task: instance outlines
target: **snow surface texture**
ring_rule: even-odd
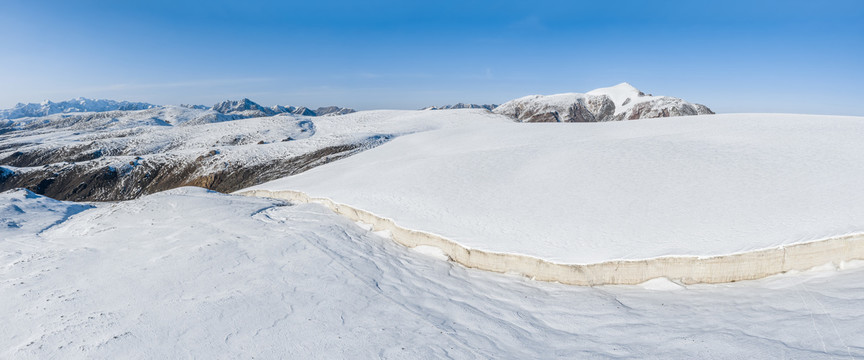
[[[859,184],[864,175],[864,144],[859,139],[864,130],[864,119],[856,117],[739,114],[656,119],[649,121],[578,124],[524,124],[500,122],[492,126],[462,126],[404,136],[378,148],[293,176],[256,186],[249,190],[294,190],[370,212],[407,228],[439,235],[465,247],[497,253],[525,255],[556,263],[584,264],[674,256],[712,256],[741,253],[864,232],[864,189]]]
[[[29,190],[19,189],[0,193],[0,237],[1,241],[15,243],[18,237],[30,237],[34,234],[38,234],[66,220],[71,216],[82,211],[92,208],[92,205],[62,202],[35,194]],[[21,246],[30,246],[25,243]]]
[[[735,254],[712,256],[670,256],[639,260],[614,260],[588,264],[562,264],[520,254],[504,253],[466,247],[442,236],[399,226],[392,220],[325,198],[311,198],[302,192],[286,191],[249,190],[238,193],[243,195],[282,199],[297,203],[313,203],[323,205],[336,213],[356,222],[366,224],[378,233],[402,245],[413,248],[423,248],[426,253],[434,253],[443,260],[450,260],[469,267],[496,272],[520,274],[541,281],[551,281],[575,285],[633,285],[660,278],[668,278],[684,284],[732,282],[742,280],[750,280],[791,271],[799,271],[827,265],[836,265],[846,261],[864,259],[864,234],[859,234],[835,237],[815,241]]]
[[[16,227],[15,242],[0,237],[0,322],[0,357],[22,359],[63,358],[423,358],[768,358],[864,357],[864,284],[864,268],[791,274],[735,284],[682,286],[660,279],[638,286],[575,287],[468,269],[427,256],[428,249],[417,251],[398,246],[315,204],[288,206],[277,201],[225,195],[185,187],[123,203],[101,203],[41,232],[39,228]],[[26,193],[6,193],[3,202],[19,198],[18,207],[37,209],[43,201],[71,209],[81,204],[56,202]]]

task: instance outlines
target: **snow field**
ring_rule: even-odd
[[[667,256],[648,259],[608,261],[590,264],[560,264],[529,256],[517,254],[499,253],[469,248],[438,235],[409,229],[399,226],[392,220],[324,198],[311,198],[305,194],[293,191],[248,190],[237,193],[241,195],[287,200],[296,203],[311,203],[323,205],[336,213],[354,221],[381,236],[441,260],[452,261],[471,268],[502,273],[518,274],[535,280],[556,282],[574,285],[635,285],[661,278],[671,279],[684,284],[733,282],[743,280],[759,279],[767,276],[822,267],[838,267],[845,262],[864,259],[864,234],[848,235],[736,254],[713,256]]]
[[[550,264],[581,265],[611,264],[615,267],[663,257],[650,266],[657,269],[644,276],[668,276],[685,282],[746,280],[784,271],[861,258],[860,234],[864,231],[864,190],[857,184],[864,175],[864,145],[857,136],[864,132],[864,118],[773,114],[733,114],[585,124],[474,124],[470,123],[400,137],[383,146],[292,176],[247,189],[256,190],[299,192],[311,198],[332,200],[333,207],[346,206],[377,219],[357,219],[366,222],[390,220],[405,230],[431,234],[457,245],[460,250],[437,243],[450,257],[470,267],[534,274],[533,268]],[[544,265],[508,263],[501,259],[478,260],[480,252],[543,260]],[[631,283],[645,281],[625,274],[580,275],[585,279]],[[693,263],[710,264],[720,255],[736,264],[717,259],[716,267],[693,268]],[[692,268],[688,275],[672,268]],[[589,280],[575,283],[599,283]]]
[[[280,201],[225,195],[192,188],[183,188],[120,203],[101,203],[46,228],[17,228],[15,243],[0,238],[0,322],[0,357],[21,359],[40,358],[186,357],[221,358],[497,358],[748,357],[765,358],[864,357],[864,318],[859,306],[864,299],[864,269],[810,272],[732,284],[680,286],[659,280],[639,286],[575,287],[468,269],[399,246],[316,204],[290,206]],[[24,204],[43,200],[20,196]],[[60,201],[60,206],[79,206]]]

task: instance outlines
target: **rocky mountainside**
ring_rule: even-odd
[[[243,117],[259,117],[272,116],[278,113],[277,110],[281,108],[276,107],[272,108],[266,108],[246,98],[236,101],[230,100],[226,100],[213,105],[212,109],[217,112],[228,115],[239,115]]]
[[[705,105],[691,103],[679,98],[646,94],[627,83],[623,83],[612,87],[596,89],[587,93],[570,93],[551,95],[532,95],[510,101],[495,108],[493,112],[511,117],[520,122],[598,122],[692,115],[715,114]]]
[[[298,107],[300,108],[296,108],[294,111],[290,112],[295,115],[306,116],[316,116],[316,113],[310,109],[306,107]]]
[[[130,110],[142,110],[157,107],[156,105],[140,102],[117,101],[111,100],[97,100],[80,97],[78,98],[60,102],[45,101],[41,103],[29,103],[27,104],[19,103],[13,108],[0,110],[0,119],[14,119],[26,117],[38,117],[61,113],[88,112],[99,112],[119,110],[127,111]]]
[[[343,115],[351,113],[356,112],[354,109],[346,108],[335,106],[329,106],[325,107],[321,107],[317,108],[314,112],[316,116],[330,116]]]

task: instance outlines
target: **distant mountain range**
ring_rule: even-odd
[[[460,103],[449,105],[425,107],[421,110],[476,109],[483,109],[508,116],[520,122],[599,122],[690,115],[715,114],[712,110],[704,105],[689,102],[679,98],[646,94],[627,83],[622,83],[611,87],[597,89],[584,93],[567,93],[551,95],[532,95],[512,100],[501,105],[489,104],[470,104]],[[0,110],[0,120],[6,120],[62,114],[87,112],[132,111],[156,109],[169,109],[173,106],[163,106],[140,102],[89,99],[80,98],[59,102],[45,101],[41,103],[18,104],[13,108]],[[209,114],[195,114],[200,118],[204,115],[212,120],[198,120],[194,122],[209,122],[236,119],[273,116],[279,114],[292,114],[302,116],[329,116],[353,113],[354,109],[335,106],[320,107],[314,110],[304,107],[278,105],[270,107],[262,106],[247,98],[239,100],[225,100],[210,107],[203,105],[179,105],[183,108],[214,112]]]
[[[12,108],[0,110],[0,119],[15,119],[29,117],[39,117],[57,114],[89,112],[124,111],[130,111],[163,108],[166,107],[142,102],[119,101],[100,99],[91,99],[80,97],[71,100],[59,102],[46,101],[39,103],[18,104]],[[269,116],[285,113],[306,116],[340,115],[355,112],[355,110],[336,106],[320,107],[314,110],[304,107],[285,106],[277,105],[269,108],[260,105],[244,97],[244,99],[238,101],[226,100],[209,107],[204,105],[191,105],[185,104],[180,106],[185,108],[199,110],[212,110],[225,115],[231,115],[235,118],[245,118]]]
[[[97,100],[80,97],[71,100],[59,102],[45,101],[41,103],[31,103],[27,104],[19,103],[13,108],[0,110],[0,119],[13,119],[25,117],[39,117],[59,113],[90,112],[99,112],[119,110],[141,110],[159,107],[150,103],[106,100]]]
[[[499,105],[493,104],[482,104],[484,105],[472,104],[459,103],[451,105],[436,106],[432,106],[426,107],[420,110],[438,110],[459,109],[485,109],[490,111],[496,108]]]

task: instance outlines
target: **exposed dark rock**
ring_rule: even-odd
[[[594,119],[604,119],[609,118],[613,116],[616,109],[615,105],[613,101],[607,97],[589,97],[587,103],[588,111],[592,113]],[[629,98],[625,103],[629,102]]]
[[[0,165],[6,165],[18,167],[32,167],[61,162],[75,162],[95,159],[103,156],[102,150],[90,151],[90,145],[80,145],[78,146],[69,146],[56,149],[49,148],[33,150],[28,150],[27,152],[17,151],[0,160]]]

